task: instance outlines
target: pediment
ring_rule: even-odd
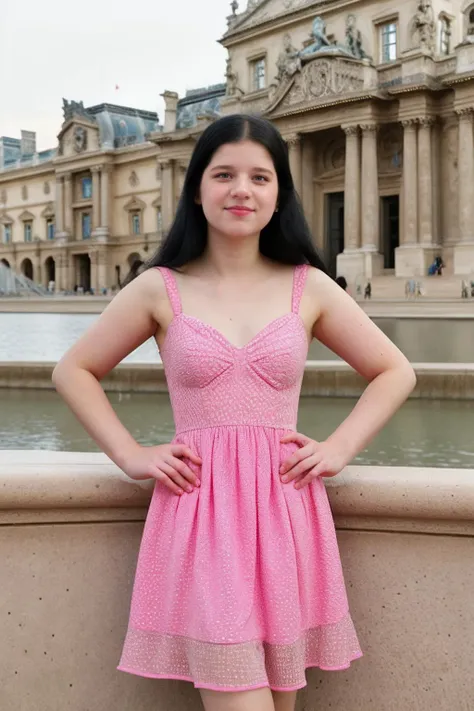
[[[24,222],[27,221],[33,221],[35,217],[30,211],[26,210],[24,210],[19,216],[19,220]]]
[[[247,9],[236,17],[231,23],[226,37],[236,32],[241,32],[254,27],[276,17],[290,13],[302,7],[309,7],[313,5],[318,6],[320,2],[313,0],[261,0],[256,2],[252,0],[248,0]]]
[[[0,224],[4,225],[8,225],[13,224],[13,220],[6,212],[2,212],[1,214],[0,212]]]
[[[140,211],[145,209],[146,203],[136,196],[134,196],[124,205],[124,209],[128,211]]]
[[[74,117],[64,124],[58,136],[59,146],[59,155],[66,157],[75,157],[83,154],[89,152],[97,151],[100,147],[99,128],[97,124],[84,118]]]
[[[309,61],[290,79],[277,88],[268,107],[264,112],[266,116],[282,110],[290,112],[306,107],[316,107],[320,104],[325,104],[334,99],[349,97],[360,93],[373,87],[366,86],[366,68],[360,60],[321,54],[316,58]]]
[[[55,212],[53,203],[48,203],[41,213],[42,218],[52,218],[55,216]]]
[[[161,192],[160,191],[156,199],[151,203],[152,207],[159,208],[161,208],[162,204]]]

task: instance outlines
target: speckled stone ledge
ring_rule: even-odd
[[[110,520],[112,510],[115,518],[136,520],[144,517],[153,486],[153,481],[134,482],[125,475],[102,453],[2,450],[0,454],[0,524],[40,520],[57,521],[99,519]],[[441,526],[446,531],[472,535],[474,531],[474,470],[403,467],[350,466],[335,478],[325,480],[333,512],[340,527],[391,530],[422,530],[435,533]]]
[[[474,363],[412,363],[417,375],[417,385],[410,397],[426,399],[456,399],[469,400],[474,399]],[[367,382],[343,361],[329,360],[327,361],[307,361],[303,381],[302,396],[359,397]],[[167,385],[162,363],[132,364],[119,364],[101,383],[107,392],[139,392],[144,393],[167,392]],[[55,363],[49,362],[38,363],[26,362],[0,362],[0,388],[53,389],[51,376]]]

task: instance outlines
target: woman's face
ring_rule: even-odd
[[[243,140],[236,143],[225,144],[217,150],[203,174],[198,199],[210,228],[216,234],[231,238],[257,237],[270,220],[276,209],[278,196],[278,180],[271,156],[263,146],[250,140]]]

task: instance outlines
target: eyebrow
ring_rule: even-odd
[[[211,170],[233,170],[235,166],[227,165],[218,165],[212,167]],[[273,174],[271,170],[261,167],[255,167],[251,169],[257,172],[271,174],[269,175]]]

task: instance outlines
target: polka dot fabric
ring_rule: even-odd
[[[200,477],[201,487],[179,497],[157,481],[148,513],[139,554],[128,628],[119,669],[141,676],[189,680],[197,687],[226,691],[235,691],[268,686],[275,690],[292,690],[306,686],[305,669],[312,666],[333,670],[346,668],[361,652],[349,611],[332,516],[322,479],[300,490],[280,481],[279,466],[298,446],[279,442],[283,433],[296,430],[297,408],[309,342],[298,310],[308,268],[303,264],[295,268],[291,311],[270,323],[243,348],[237,348],[211,326],[182,313],[176,281],[171,271],[161,267],[174,315],[161,350],[176,424],[175,442],[187,444],[203,459],[200,467],[187,462]]]

